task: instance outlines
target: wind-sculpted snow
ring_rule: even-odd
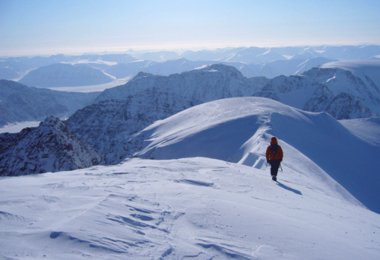
[[[288,164],[283,165],[284,170],[279,183],[271,182],[267,169],[258,169],[232,163],[204,158],[191,158],[165,161],[134,159],[115,166],[99,166],[75,171],[14,178],[2,178],[0,182],[1,198],[0,222],[0,258],[5,259],[144,259],[353,259],[377,260],[380,255],[380,228],[378,215],[344,198],[338,190],[296,170]]]
[[[142,148],[135,156],[158,159],[170,159],[203,156],[262,168],[265,163],[265,151],[270,136],[275,135],[283,142],[285,149],[285,157],[284,164],[306,175],[313,175],[325,179],[329,175],[369,208],[380,213],[379,203],[380,197],[379,187],[380,183],[376,161],[380,156],[380,146],[371,144],[358,138],[333,118],[325,113],[311,113],[302,111],[268,99],[252,98],[236,98],[220,100],[203,104],[186,110],[150,126],[134,137],[143,140],[140,144]]]

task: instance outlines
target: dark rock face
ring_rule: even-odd
[[[50,172],[66,170],[70,170],[87,167],[97,164],[100,160],[99,156],[88,146],[79,141],[79,139],[70,133],[65,123],[54,117],[49,117],[36,128],[27,128],[16,134],[0,134],[0,176],[13,176],[37,173]]]

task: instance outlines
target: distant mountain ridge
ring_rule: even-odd
[[[315,68],[306,72],[299,76],[290,76],[288,77],[280,76],[273,79],[256,95],[272,98],[279,101],[312,112],[326,111],[338,119],[343,119],[376,116],[380,115],[380,82],[375,82],[367,76],[350,71],[338,68]],[[380,66],[376,66],[376,70],[380,73]]]
[[[71,65],[71,64],[58,63],[40,67],[31,71],[22,78],[19,82],[31,86],[47,88],[69,86],[73,86],[92,85],[106,83],[112,81],[112,78],[106,75],[101,71],[84,64]]]
[[[282,47],[269,48],[259,47],[219,48],[221,49],[176,52],[172,51],[129,51],[124,53],[106,54],[60,55],[28,57],[0,57],[0,79],[18,80],[29,72],[45,66],[61,63],[84,65],[97,69],[116,78],[134,77],[139,71],[163,75],[178,73],[194,69],[202,65],[208,65],[216,63],[221,63],[234,66],[240,70],[246,77],[263,76],[271,78],[282,75],[286,76],[303,73],[305,71],[331,61],[379,59],[380,55],[380,45],[358,45],[356,46],[316,46]],[[99,84],[99,74],[91,81]],[[72,83],[72,86],[87,83],[82,81]],[[64,79],[54,79],[60,83]],[[34,83],[44,83],[39,81]],[[23,82],[28,84],[31,82]]]
[[[79,109],[93,102],[98,93],[77,93],[61,92],[45,89],[30,87],[24,85],[13,81],[0,80],[0,126],[10,123],[16,122],[42,120],[46,117],[52,115],[60,117],[69,115]]]

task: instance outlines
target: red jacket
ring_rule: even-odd
[[[283,158],[283,152],[281,146],[280,147],[277,143],[277,140],[274,136],[271,140],[271,145],[269,146],[268,147],[266,151],[266,157],[267,161],[279,160],[280,162]]]

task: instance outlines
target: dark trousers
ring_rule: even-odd
[[[277,160],[273,160],[269,162],[271,166],[271,175],[273,176],[277,176],[278,170],[280,166],[281,161]]]

